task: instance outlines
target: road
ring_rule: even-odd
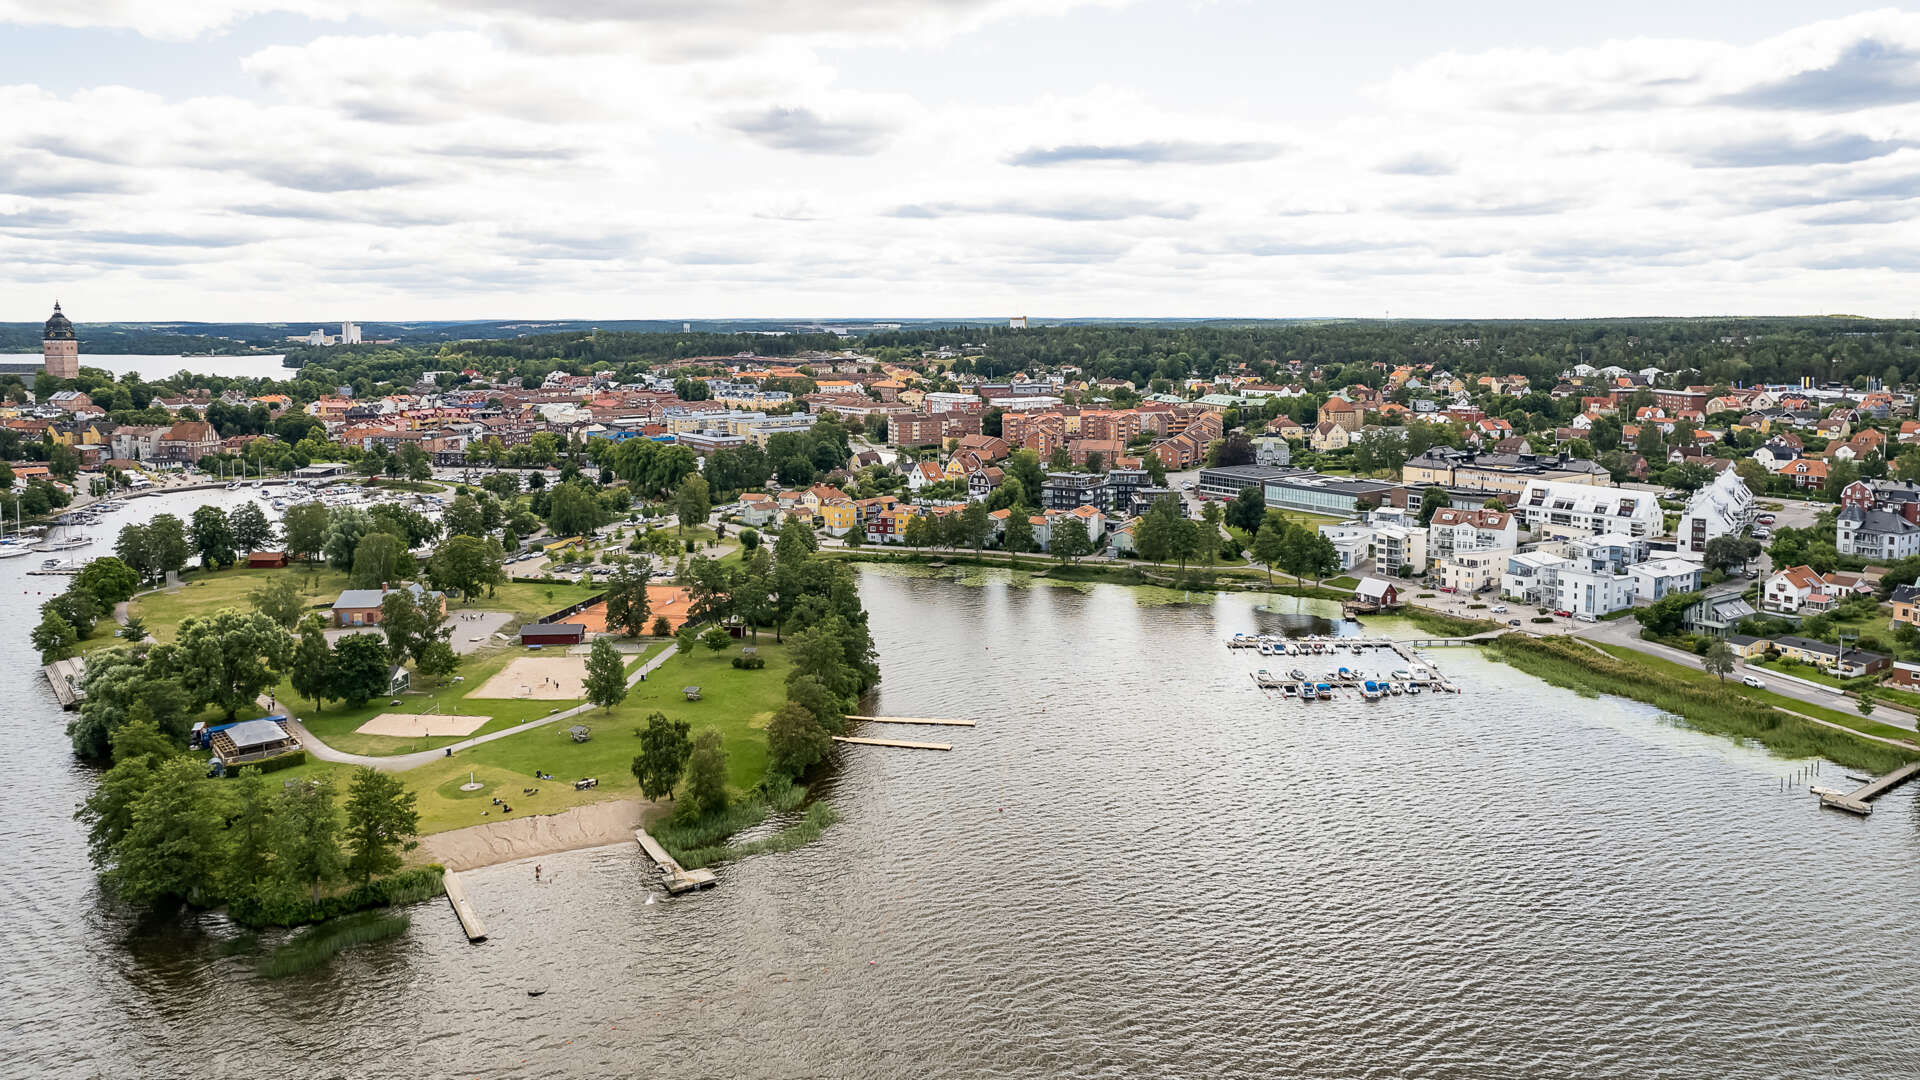
[[[1574,632],[1584,639],[1598,643],[1623,646],[1696,669],[1702,668],[1701,659],[1693,653],[1640,639],[1640,623],[1630,617],[1586,625]],[[1749,674],[1759,677],[1769,691],[1805,703],[1848,712],[1857,712],[1855,699],[1802,686],[1778,677],[1776,673],[1759,668],[1751,668],[1736,659],[1735,671],[1727,677],[1737,679]],[[1879,704],[1867,715],[1869,719],[1895,727],[1916,731],[1917,722],[1913,715]]]

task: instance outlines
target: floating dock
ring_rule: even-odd
[[[63,709],[73,709],[85,697],[83,688],[86,671],[86,662],[83,656],[56,661],[43,667],[43,672],[53,692]]]
[[[643,852],[649,856],[663,873],[665,887],[671,896],[684,892],[709,887],[717,882],[712,870],[705,869],[685,870],[645,829],[635,829],[636,839]]]
[[[1849,792],[1843,793],[1829,789],[1815,789],[1814,793],[1820,797],[1821,804],[1864,816],[1871,813],[1871,800],[1920,775],[1920,761],[1916,761],[1869,782]]]
[[[444,890],[469,942],[477,944],[486,941],[488,936],[484,924],[466,896],[463,884],[456,873],[446,873],[443,877]]]
[[[976,725],[976,721],[970,720],[899,717],[889,717],[858,715],[847,715],[846,720],[890,724],[952,726],[972,727]]]
[[[951,744],[932,742],[845,736],[833,736],[833,741],[840,743],[926,750],[948,751],[952,750]]]

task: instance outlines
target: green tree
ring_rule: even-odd
[[[624,660],[609,638],[601,637],[595,640],[590,650],[586,663],[585,692],[588,701],[604,709],[609,709],[623,701],[629,692],[625,680]]]
[[[348,875],[367,883],[376,875],[390,873],[402,865],[401,853],[416,848],[419,823],[415,794],[397,776],[366,767],[358,769],[349,785],[345,810],[348,856],[345,869]]]
[[[273,576],[248,594],[252,609],[266,616],[279,626],[291,629],[297,624],[305,607],[304,598],[294,578],[289,573],[280,573]]]
[[[340,815],[336,804],[334,783],[330,775],[315,779],[299,780],[283,785],[272,814],[270,833],[277,879],[284,885],[308,890],[309,903],[317,906],[322,886],[340,879],[344,866],[339,843]],[[357,635],[345,640],[362,639],[379,643],[370,636]]]
[[[1009,513],[1006,521],[1002,543],[1006,551],[1014,553],[1027,553],[1035,550],[1036,542],[1030,518],[1023,508],[1013,508]]]
[[[1266,567],[1271,585],[1274,566],[1280,563],[1286,553],[1288,531],[1294,527],[1282,517],[1276,515],[1267,517],[1254,537],[1251,552],[1254,559]]]
[[[815,764],[826,757],[832,746],[831,736],[808,709],[790,700],[774,713],[766,730],[770,770],[796,780]]]
[[[212,570],[226,569],[235,562],[234,536],[227,518],[217,506],[203,505],[195,510],[192,519],[191,537],[194,550],[198,553],[203,567]]]
[[[231,850],[221,870],[220,891],[228,898],[252,897],[258,894],[263,883],[269,878],[272,867],[271,831],[274,799],[263,774],[256,769],[243,769],[233,783],[233,815],[227,824]]]
[[[178,757],[152,764],[149,783],[129,800],[124,831],[111,846],[100,874],[104,889],[134,905],[150,905],[165,899],[207,900],[224,858],[223,816],[217,803],[216,789],[205,781],[203,763],[188,757]]]
[[[299,639],[289,664],[288,676],[295,692],[313,701],[317,710],[324,708],[324,699],[332,694],[335,681],[333,667],[334,655],[325,636],[325,622],[322,616],[316,613],[307,617],[300,625]]]
[[[606,625],[621,632],[628,637],[635,637],[645,632],[650,615],[650,602],[647,590],[647,578],[623,564],[608,581],[606,589]]]
[[[365,510],[355,507],[335,507],[330,511],[327,537],[323,549],[329,566],[336,570],[352,571],[357,550],[363,538],[375,530],[371,515]]]
[[[56,611],[48,609],[30,636],[31,645],[39,652],[43,665],[72,656],[77,645],[78,637],[73,626]]]
[[[1724,681],[1726,675],[1734,670],[1735,658],[1730,646],[1724,641],[1716,641],[1707,648],[1702,660],[1704,670],[1717,676],[1720,681]]]
[[[725,811],[729,801],[727,786],[728,755],[719,732],[707,727],[695,737],[687,760],[685,793],[689,796],[687,806],[699,817],[710,817]]]
[[[321,502],[303,502],[291,506],[284,512],[282,522],[285,548],[290,556],[310,561],[321,554],[325,549],[330,523],[329,509]]]
[[[427,577],[434,588],[469,598],[477,596],[482,588],[503,583],[506,579],[500,560],[486,542],[469,535],[454,535],[441,542],[427,562]]]
[[[245,614],[225,609],[212,615],[187,617],[180,625],[175,645],[155,649],[154,658],[160,673],[177,674],[194,707],[218,705],[231,720],[239,708],[252,704],[261,693],[273,685],[290,664],[294,644],[288,631],[257,611]]]
[[[687,528],[704,524],[710,514],[709,493],[705,478],[694,472],[681,480],[674,493],[674,506],[682,536]]]
[[[549,499],[548,526],[553,533],[560,536],[591,535],[603,520],[602,510],[594,494],[579,483],[562,483],[552,490]]]
[[[329,697],[340,699],[350,707],[358,708],[372,698],[385,693],[389,684],[391,660],[385,641],[376,633],[352,633],[342,637],[334,643]]]
[[[155,578],[183,569],[193,551],[188,542],[186,528],[181,519],[171,514],[159,514],[150,520],[145,527],[145,548]]]
[[[104,607],[110,608],[129,599],[139,587],[140,575],[122,559],[112,556],[103,556],[89,561],[75,578],[75,585],[91,594]]]
[[[1418,521],[1423,526],[1429,525],[1433,516],[1438,510],[1451,507],[1451,497],[1445,488],[1434,484],[1424,490],[1418,514]]]
[[[257,502],[248,501],[235,508],[228,517],[229,531],[237,550],[243,552],[269,549],[275,540],[273,526]]]
[[[728,648],[732,640],[731,636],[724,626],[713,624],[701,635],[701,641],[711,652],[718,652]]]
[[[688,721],[669,719],[665,714],[656,711],[649,715],[647,726],[640,732],[641,752],[633,760],[632,771],[640,785],[643,797],[653,801],[664,795],[670,798],[688,762],[692,747]]]
[[[443,679],[457,671],[461,659],[448,641],[443,638],[435,637],[423,646],[415,658],[418,674]]]
[[[359,541],[351,563],[350,583],[354,588],[369,589],[395,585],[413,577],[417,571],[415,560],[403,539],[382,531],[366,533]]]
[[[381,616],[380,629],[387,643],[389,655],[393,662],[399,663],[409,656],[417,655],[433,637],[426,612],[408,588],[399,588],[386,591],[381,598]]]
[[[1059,558],[1063,564],[1092,553],[1092,544],[1086,526],[1077,517],[1063,516],[1052,528],[1049,547],[1049,553]]]
[[[1266,510],[1264,495],[1261,489],[1255,485],[1242,488],[1225,512],[1225,523],[1251,533],[1261,526]]]

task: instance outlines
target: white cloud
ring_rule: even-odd
[[[237,62],[258,90],[247,96],[184,97],[147,78],[68,91],[0,85],[0,259],[20,269],[0,284],[0,307],[34,311],[55,291],[103,317],[311,317],[311,304],[406,317],[477,315],[972,314],[1020,308],[1096,314],[1567,314],[1657,311],[1906,310],[1911,260],[1893,257],[1920,237],[1920,18],[1889,11],[1811,25],[1755,44],[1627,39],[1571,51],[1515,50],[1435,56],[1384,75],[1361,110],[1337,117],[1257,96],[1189,106],[1157,72],[1108,71],[1098,84],[983,84],[954,42],[991,45],[995,33],[1059,33],[1054,50],[1078,48],[1073,29],[1038,16],[1075,7],[1122,27],[1167,14],[1159,8],[991,0],[583,3],[556,14],[532,0],[389,0],[34,5],[0,0],[0,21],[127,28],[154,36],[208,35],[266,9],[355,22],[307,22]]]

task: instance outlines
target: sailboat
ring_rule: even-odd
[[[20,531],[20,515],[18,499],[16,501],[16,528],[14,533],[0,537],[0,559],[24,556],[32,552],[32,545],[24,537]],[[0,528],[4,527],[4,509],[0,509]]]

